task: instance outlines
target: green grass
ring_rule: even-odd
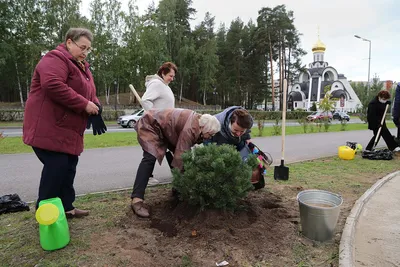
[[[286,135],[304,134],[304,126],[286,126]],[[356,124],[346,124],[345,131],[367,130],[368,128],[367,124],[363,123],[358,123]],[[312,133],[325,132],[323,123],[319,129],[316,124],[308,124],[306,131],[307,134]],[[275,134],[274,127],[264,127],[262,134],[263,137],[268,136],[281,135],[281,131],[280,129],[276,132],[279,134]],[[343,131],[343,126],[340,124],[330,124],[328,132],[336,132]],[[251,137],[259,137],[259,128],[252,128]],[[394,128],[396,127],[393,122],[388,122],[387,125],[388,128]]]
[[[90,219],[75,219],[69,221],[71,240],[68,246],[61,250],[50,252],[43,251],[39,245],[38,227],[34,215],[34,210],[1,215],[0,232],[0,266],[82,266],[88,264],[92,266],[134,266],[125,256],[127,251],[120,249],[118,235],[124,235],[124,223],[129,223],[128,215],[129,192],[123,190],[119,192],[95,194],[78,197],[75,203],[77,207],[91,210]],[[267,188],[258,192],[267,194],[271,192],[283,198],[294,199],[299,190],[315,188],[322,189],[341,194],[347,207],[352,206],[357,199],[380,178],[392,172],[398,170],[399,160],[383,161],[376,161],[364,160],[358,155],[354,160],[346,161],[333,157],[286,165],[290,168],[290,177],[288,181],[274,181],[272,176],[273,170],[269,170],[267,178]],[[292,247],[292,255],[288,255],[300,266],[338,266],[339,242],[330,242],[318,243],[302,241],[300,233],[299,240],[292,244],[287,245]],[[160,189],[169,188],[170,184],[148,189],[149,198],[156,198]],[[187,255],[179,259],[181,266],[194,266],[189,256]],[[342,209],[342,224],[345,217],[346,209]],[[108,240],[97,239],[106,233]],[[252,266],[268,266],[262,263]],[[270,265],[271,266],[280,266],[278,262]],[[115,245],[109,244],[102,246],[106,242],[110,242]]]
[[[96,148],[112,147],[129,146],[134,146],[138,145],[136,132],[130,132],[122,132],[108,133],[103,135],[97,136],[90,134],[86,134],[84,139],[84,143],[85,149]],[[24,144],[21,137],[7,137],[0,141],[0,154],[5,154],[28,153],[33,152],[31,147]]]
[[[3,127],[21,127],[23,126],[23,122],[20,121],[16,122],[7,122],[1,121],[0,124],[0,128]],[[111,120],[113,121],[105,121],[105,124],[108,125],[117,125],[117,124],[116,120]]]
[[[91,134],[86,134],[84,141],[85,149],[96,148],[131,146],[138,145],[136,132],[131,131],[127,132],[109,132],[100,136],[94,136]],[[5,154],[28,153],[32,152],[32,148],[24,144],[21,137],[5,137],[2,141],[0,138],[0,154]],[[302,126],[288,126],[286,129],[286,135],[304,134],[304,130]],[[365,130],[367,129],[367,124],[346,124],[346,131]],[[264,127],[262,135],[263,137],[272,136],[274,135],[274,131],[273,127]],[[336,125],[330,125],[329,132],[338,132],[342,130],[340,124]],[[259,137],[259,128],[252,128],[252,137]],[[395,127],[393,123],[386,123],[390,129]],[[314,127],[314,133],[318,133],[318,128]],[[324,132],[324,126],[321,127],[321,132]],[[310,133],[310,128],[308,128],[308,133]]]

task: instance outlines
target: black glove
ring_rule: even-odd
[[[98,114],[96,115],[92,115],[88,117],[87,127],[85,128],[90,129],[91,125],[92,127],[93,131],[93,135],[101,135],[101,134],[106,132],[107,130],[107,128],[103,120],[101,115],[102,111],[102,107],[99,104],[95,103],[99,108]]]
[[[387,100],[386,104],[389,105],[391,105],[391,101],[389,100]]]
[[[101,115],[102,113],[102,106],[100,104],[96,103],[95,102],[96,107],[97,105],[99,109],[98,111],[98,115]]]

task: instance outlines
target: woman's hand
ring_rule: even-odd
[[[90,115],[97,115],[99,110],[99,108],[96,104],[91,101],[88,101],[88,103],[85,109],[86,112]]]

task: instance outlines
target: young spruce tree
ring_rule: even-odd
[[[235,210],[238,200],[246,196],[253,187],[250,181],[253,169],[257,166],[257,161],[255,155],[249,155],[248,159],[244,162],[239,153],[233,146],[227,145],[219,146],[213,144],[202,147],[196,148],[191,151],[185,152],[182,156],[184,164],[184,172],[182,173],[177,170],[173,170],[173,185],[180,193],[181,200],[186,201],[191,205],[200,206],[201,209],[210,208],[214,208],[226,210]]]

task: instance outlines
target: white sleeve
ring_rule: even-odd
[[[142,98],[142,106],[145,111],[149,110],[153,107],[155,99],[159,98],[160,94],[160,90],[158,85],[156,82],[152,82],[147,88]]]

